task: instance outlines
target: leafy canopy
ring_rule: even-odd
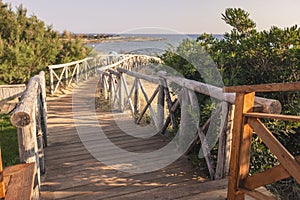
[[[46,66],[61,63],[77,60],[85,57],[88,52],[88,48],[84,47],[79,39],[71,38],[62,40],[58,32],[54,31],[51,26],[47,26],[44,22],[40,20],[35,16],[27,16],[27,10],[20,5],[14,12],[12,8],[0,1],[0,84],[14,84],[27,82],[32,76],[42,70],[46,70]]]

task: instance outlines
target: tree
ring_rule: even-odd
[[[250,14],[242,9],[240,8],[228,8],[227,10],[226,8],[225,14],[222,14],[223,20],[228,24],[234,28],[234,30],[238,31],[240,33],[244,34],[248,34],[255,29],[256,25],[256,23],[252,20],[249,17]]]
[[[223,21],[233,27],[231,31],[224,34],[224,38],[219,40],[212,35],[206,33],[199,36],[196,42],[182,42],[179,47],[184,53],[184,55],[193,55],[195,49],[199,45],[205,49],[216,63],[225,85],[229,86],[234,85],[242,85],[272,83],[289,82],[293,82],[300,81],[300,30],[296,25],[291,27],[282,29],[274,26],[270,30],[258,31],[255,28],[255,22],[249,18],[250,14],[239,8],[228,8],[222,16]],[[299,155],[300,143],[300,122],[285,122],[274,120],[264,120],[265,124],[282,144],[295,156]],[[270,152],[257,136],[254,134],[253,140],[251,166],[251,173],[255,173],[267,168],[269,168],[277,164],[277,159]],[[278,99],[283,106],[283,114],[287,114],[300,115],[300,92],[288,93],[256,94],[264,97]],[[192,66],[187,64],[187,62],[175,53],[169,50],[162,56],[163,61],[168,65],[183,73],[188,78],[199,80],[198,74],[193,71]],[[300,199],[300,186],[294,183],[284,189],[290,192],[283,194],[288,199]],[[203,106],[208,106],[211,104],[206,104]]]
[[[20,6],[14,11],[0,0],[0,84],[8,84],[25,83],[35,74],[42,70],[47,70],[46,66],[59,63],[72,61],[84,58],[89,53],[89,49],[83,45],[79,39],[65,40],[61,40],[59,33],[53,30],[51,26],[46,26],[44,22],[40,20],[35,16],[27,16],[27,10],[21,6]]]

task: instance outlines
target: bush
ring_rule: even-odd
[[[40,70],[45,70],[48,65],[56,64],[78,60],[84,58],[89,53],[89,49],[82,44],[80,39],[72,37],[62,39],[58,32],[54,31],[51,26],[46,26],[44,22],[40,20],[35,16],[27,16],[27,10],[20,6],[14,11],[0,0],[0,84],[11,84],[26,83],[33,75],[38,74]]]
[[[228,8],[222,16],[224,21],[228,24],[232,26],[231,32],[225,34],[223,39],[214,38],[212,34],[203,34],[195,41],[183,41],[176,50],[170,49],[161,57],[165,64],[175,69],[181,73],[187,78],[199,81],[203,81],[205,77],[197,72],[203,67],[207,69],[205,60],[202,65],[193,65],[185,59],[194,56],[199,46],[203,47],[209,54],[216,64],[226,86],[270,83],[293,82],[300,81],[300,30],[296,25],[289,28],[281,29],[277,27],[273,27],[269,30],[260,32],[255,29],[256,25],[249,17],[250,14],[241,9]],[[264,121],[265,124],[282,144],[295,156],[300,154],[300,122],[286,122],[275,120]],[[278,163],[277,158],[271,154],[269,150],[255,134],[253,138],[251,165],[250,173],[253,174],[272,167]],[[264,97],[278,99],[283,106],[283,114],[300,115],[300,92],[280,92],[282,93],[262,94],[256,94]],[[280,184],[280,191],[293,191],[295,192],[285,195],[291,198],[299,198],[299,185],[293,181],[294,184]],[[211,107],[211,102],[207,103],[202,98],[200,106],[201,110]],[[276,188],[279,184],[274,184],[272,188],[277,191]],[[281,193],[281,198],[285,196]],[[283,189],[284,185],[288,188]]]

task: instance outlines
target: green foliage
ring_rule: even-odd
[[[249,18],[249,15],[251,15],[243,10],[244,9],[238,8],[228,8],[227,10],[226,8],[225,14],[222,14],[223,20],[228,24],[234,28],[233,30],[243,34],[248,34],[252,31],[253,31],[256,26],[255,22]]]
[[[75,38],[61,39],[59,33],[53,30],[51,26],[46,26],[44,22],[40,20],[35,16],[27,16],[27,10],[20,5],[15,12],[13,10],[1,1],[0,2],[0,84],[9,84],[24,83],[28,81],[28,79],[42,70],[47,70],[45,66],[72,61],[84,58],[88,53],[89,50],[83,46],[80,40]]]
[[[3,163],[4,167],[12,165],[19,163],[18,145],[17,132],[16,128],[10,123],[9,117],[8,117],[4,115],[0,115],[0,145],[2,152],[3,159]]]
[[[245,85],[270,83],[293,82],[300,81],[300,30],[296,25],[289,28],[282,29],[277,27],[273,27],[269,30],[261,31],[257,31],[255,22],[249,18],[249,14],[242,9],[228,8],[222,16],[223,21],[233,27],[229,33],[225,33],[224,38],[219,40],[214,38],[212,34],[203,34],[195,41],[183,41],[177,49],[170,49],[161,57],[165,64],[177,70],[187,78],[196,80],[203,81],[205,77],[202,73],[198,73],[197,67],[189,62],[188,58],[192,57],[198,53],[196,50],[199,46],[203,47],[217,65],[218,69],[222,76],[225,85]],[[275,120],[265,120],[264,123],[284,146],[295,156],[300,154],[300,122],[287,122]],[[258,136],[254,134],[252,149],[250,174],[253,174],[272,167],[278,163],[277,159],[264,144]],[[279,92],[281,93],[261,94],[256,94],[264,97],[278,99],[281,103],[283,107],[283,114],[300,115],[300,92]],[[299,185],[292,181],[294,183],[281,191],[290,191],[289,198],[298,198],[300,193]],[[203,103],[204,98],[200,102],[201,112],[205,113],[213,105],[210,103]],[[279,192],[282,198],[285,195]],[[278,192],[277,183],[275,187]]]

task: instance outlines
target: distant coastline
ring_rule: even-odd
[[[152,41],[156,41],[167,40],[164,38],[159,38],[143,36],[121,36],[117,35],[115,36],[104,37],[94,38],[83,38],[82,40],[84,44],[97,43],[103,43],[120,42],[139,42]]]

